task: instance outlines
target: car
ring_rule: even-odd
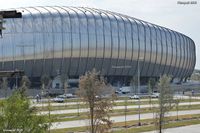
[[[151,98],[159,98],[160,93],[153,93],[151,96]]]
[[[131,99],[139,99],[141,98],[137,95],[133,95],[133,96],[128,97]]]
[[[53,99],[54,102],[63,103],[64,102],[64,98],[60,97],[57,97]]]
[[[73,94],[69,93],[65,94],[64,93],[65,98],[74,98],[75,96]]]
[[[58,95],[57,97],[65,99],[66,97],[64,94],[62,95]]]
[[[75,96],[73,94],[69,93],[60,95],[56,96],[64,99],[69,98],[74,98]]]
[[[116,89],[115,94],[122,94],[122,92],[118,90],[117,91]]]

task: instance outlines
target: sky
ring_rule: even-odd
[[[22,7],[39,6],[70,6],[85,7],[89,7],[98,8],[120,13],[127,15],[153,23],[159,25],[163,26],[168,28],[182,33],[188,36],[193,39],[196,45],[196,64],[195,68],[200,70],[200,13],[200,0],[143,0],[56,0],[58,1],[50,0],[0,0],[0,10],[3,9]],[[194,2],[197,4],[177,4],[180,3],[189,2]]]

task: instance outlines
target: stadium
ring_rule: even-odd
[[[31,80],[36,80],[45,74],[54,78],[61,74],[65,74],[71,79],[77,79],[86,72],[94,68],[102,74],[111,84],[127,84],[133,76],[137,76],[139,71],[142,84],[147,82],[149,78],[153,78],[158,79],[161,75],[166,74],[172,76],[173,80],[179,82],[184,81],[191,76],[196,63],[195,44],[193,40],[187,36],[183,34],[164,27],[160,26],[122,14],[104,10],[84,7],[51,6],[53,7],[32,7],[4,10],[0,11],[3,29],[1,30],[2,38],[0,38],[0,71],[5,71],[22,70]]]

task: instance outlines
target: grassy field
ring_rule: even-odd
[[[78,113],[80,114],[78,115],[77,111],[76,113],[60,114],[55,115],[51,115],[52,119],[53,117],[53,122],[60,122],[65,121],[80,120],[87,119],[87,114],[86,112],[82,113]],[[190,106],[186,105],[184,106],[179,106],[179,111],[188,110],[198,110],[200,109],[200,105],[192,105]],[[113,110],[113,112],[109,115],[112,116],[123,116],[124,114],[124,110],[122,109],[118,109],[120,110]],[[134,115],[138,114],[138,109],[128,109],[126,113],[128,115]],[[153,109],[147,108],[143,108],[140,110],[141,114],[148,113],[152,113],[153,111]],[[175,107],[170,111],[176,111]]]
[[[125,126],[125,122],[114,123],[112,127],[112,132],[115,133],[138,133],[142,132],[155,130],[154,122],[153,119],[147,119],[145,120],[141,120],[142,126],[138,126],[138,121],[127,121]],[[167,117],[166,122],[167,120],[167,125],[166,123],[165,128],[169,128],[183,126],[189,125],[200,124],[200,114],[196,115],[185,115],[179,116],[179,120],[177,120],[175,116],[171,117]],[[80,127],[76,128],[70,128],[54,130],[51,130],[51,133],[60,133],[77,132],[82,132],[87,131],[87,127]]]

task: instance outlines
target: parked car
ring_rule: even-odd
[[[141,98],[137,95],[133,95],[133,96],[128,97],[131,99],[139,99]]]
[[[160,93],[153,93],[151,96],[151,98],[159,98]]]
[[[70,93],[66,93],[68,94],[64,94],[66,98],[74,98],[76,96]]]
[[[120,90],[122,94],[126,94],[130,93],[130,91],[132,87],[128,86],[123,86],[125,87],[121,87]]]
[[[117,91],[116,89],[115,94],[122,94],[122,92],[118,90]]]
[[[58,95],[57,97],[65,99],[66,97],[64,94],[62,95]]]
[[[64,98],[60,97],[57,97],[53,99],[54,102],[63,103],[64,102]]]
[[[69,98],[74,98],[76,96],[70,93],[66,93],[68,94],[64,94],[57,96],[64,99]]]

